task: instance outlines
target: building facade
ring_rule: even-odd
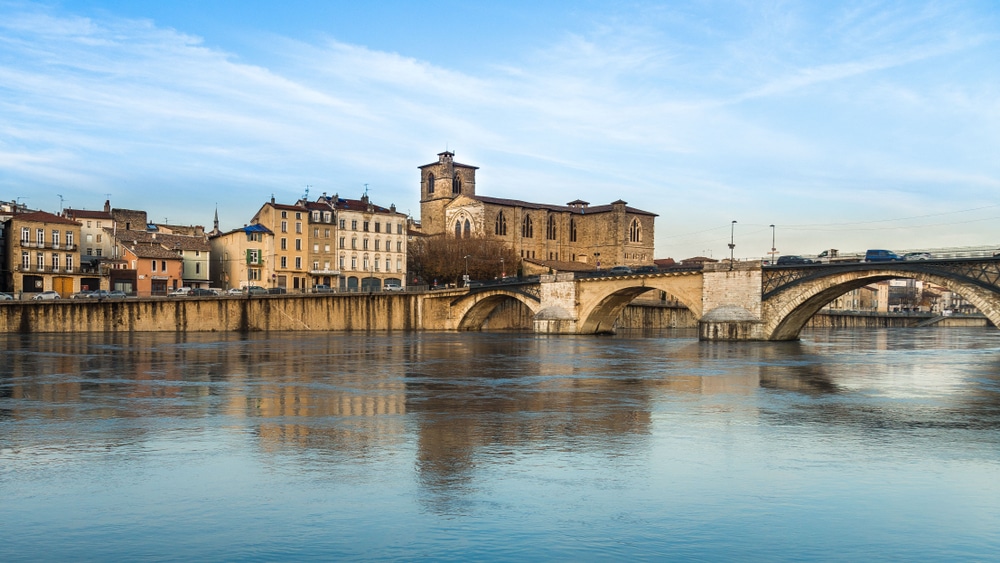
[[[597,268],[607,268],[617,265],[653,265],[655,214],[628,206],[625,201],[618,200],[606,205],[591,206],[588,202],[576,200],[563,205],[556,205],[482,196],[476,193],[476,167],[455,162],[453,152],[438,153],[438,161],[419,167],[421,176],[421,229],[425,235],[463,237],[488,236],[503,239],[522,259],[545,262],[582,262]]]
[[[43,291],[55,291],[65,298],[80,290],[81,284],[80,256],[78,243],[80,239],[80,224],[75,221],[43,211],[26,213],[15,213],[4,223],[6,253],[10,266],[5,284],[12,293],[23,294],[39,293]]]
[[[274,233],[262,225],[254,224],[227,232],[212,235],[209,240],[212,255],[211,272],[212,286],[222,289],[242,288],[250,286],[267,286],[272,278],[274,255]]]

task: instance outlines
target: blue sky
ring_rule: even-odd
[[[656,257],[727,256],[732,232],[738,257],[761,257],[771,248],[772,228],[781,253],[816,253],[828,247],[850,250],[1000,245],[1000,5],[996,2],[473,2],[199,1],[139,2],[88,1],[36,2],[0,0],[0,198],[52,211],[66,207],[98,209],[109,193],[114,207],[146,209],[153,220],[210,226],[216,204],[224,230],[244,225],[271,194],[285,203],[324,192],[359,198],[367,186],[374,202],[419,216],[419,167],[449,148],[460,162],[478,166],[478,194],[560,204],[579,198],[597,205],[619,199],[656,214]]]

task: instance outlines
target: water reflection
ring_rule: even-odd
[[[624,334],[611,338],[473,334],[222,334],[6,335],[0,371],[0,468],[0,493],[12,491],[27,475],[96,462],[139,481],[158,464],[176,470],[191,461],[229,454],[235,476],[263,467],[315,495],[330,489],[356,503],[388,486],[397,493],[383,500],[385,512],[430,514],[447,518],[484,517],[483,499],[504,486],[602,498],[610,488],[625,496],[644,485],[667,513],[680,501],[705,502],[704,495],[759,476],[775,456],[820,489],[830,476],[812,474],[844,460],[885,459],[892,452],[913,465],[923,458],[974,460],[996,468],[1000,437],[1000,340],[995,332],[956,329],[918,332],[868,331],[864,337],[845,331],[813,331],[800,343],[704,343],[689,334]],[[721,497],[705,514],[705,525],[731,509],[731,498]],[[660,500],[654,482],[689,483]],[[725,477],[698,488],[703,472]],[[616,507],[622,523],[636,517],[627,507]],[[717,468],[735,466],[733,474]]]

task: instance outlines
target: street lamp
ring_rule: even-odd
[[[463,280],[466,286],[468,286],[469,279],[468,268],[468,261],[471,255],[466,255],[464,256],[465,262],[465,274]]]
[[[775,225],[771,223],[770,227],[772,231],[772,245],[770,255],[771,253],[771,259],[770,263],[773,265],[776,252],[775,241]]]
[[[731,252],[730,270],[734,269],[733,268],[734,262],[734,250],[735,246],[734,241],[734,229],[737,222],[736,220],[733,220],[731,224],[731,241],[728,245]]]
[[[502,281],[505,277],[505,262],[504,258],[500,257],[501,265],[501,279]]]

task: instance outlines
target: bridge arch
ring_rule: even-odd
[[[504,303],[516,302],[526,307],[532,316],[536,315],[541,308],[540,300],[536,297],[531,296],[515,290],[505,289],[496,289],[492,290],[471,293],[461,297],[452,302],[452,309],[457,320],[455,328],[460,331],[476,331],[481,330],[491,315]]]
[[[578,293],[580,323],[578,332],[582,334],[614,333],[614,323],[626,306],[638,296],[652,290],[664,291],[690,310],[697,319],[702,316],[702,300],[703,280],[700,272],[679,272],[667,274],[619,276],[611,278],[597,278],[580,281]]]
[[[944,269],[935,270],[931,267],[917,268],[888,268],[883,265],[879,267],[853,269],[849,271],[839,271],[802,279],[764,296],[762,303],[765,323],[764,332],[770,340],[796,340],[805,324],[823,307],[844,293],[876,282],[894,279],[912,279],[940,285],[961,296],[980,310],[995,325],[1000,327],[1000,287],[971,280],[967,276]]]

